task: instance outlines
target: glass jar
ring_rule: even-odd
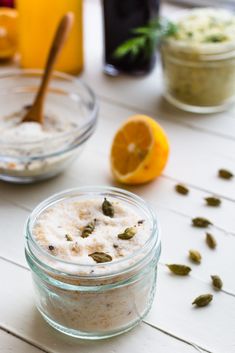
[[[184,110],[197,113],[210,113],[222,111],[227,109],[235,102],[235,42],[226,43],[202,44],[192,45],[172,39],[163,42],[161,46],[161,53],[163,68],[163,73],[165,88],[165,96],[168,101],[177,107]]]
[[[26,225],[26,258],[31,270],[35,290],[36,304],[38,309],[47,322],[56,329],[71,336],[89,339],[99,339],[114,336],[129,330],[141,322],[151,308],[156,288],[157,265],[161,251],[160,237],[155,213],[145,201],[131,193],[120,189],[108,187],[84,187],[63,192],[55,195],[41,203],[31,214]],[[107,197],[123,203],[139,212],[150,225],[151,234],[144,246],[130,255],[122,259],[107,263],[98,263],[93,265],[77,264],[59,259],[43,250],[33,238],[32,232],[36,219],[44,210],[60,201],[96,197]]]

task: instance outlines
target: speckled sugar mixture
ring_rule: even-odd
[[[70,132],[73,128],[77,126],[74,122],[64,118],[64,116],[58,116],[52,113],[47,114],[44,124],[42,125],[36,122],[27,122],[23,123],[22,120],[28,109],[24,108],[21,111],[15,112],[7,116],[2,117],[0,120],[0,140],[4,142],[11,143],[39,142],[45,142],[56,136],[59,136],[63,133]]]
[[[113,217],[105,215],[102,210],[102,206],[104,199],[100,198],[61,201],[50,207],[41,213],[34,226],[33,235],[40,246],[49,253],[60,259],[80,264],[96,264],[96,262],[90,255],[96,252],[101,252],[107,254],[112,262],[126,257],[143,247],[150,235],[150,226],[143,216],[134,209],[120,201],[109,199],[114,211]],[[131,228],[135,234],[129,239],[121,239],[117,236],[124,233],[127,228]],[[92,223],[94,228],[90,234],[88,231],[88,236],[84,238],[84,230]]]
[[[224,9],[218,8],[198,8],[191,10],[185,15],[180,18],[177,23],[177,31],[174,37],[174,39],[187,42],[193,44],[208,44],[212,43],[218,45],[221,43],[234,42],[235,32],[235,17],[233,13]]]

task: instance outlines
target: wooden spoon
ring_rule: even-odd
[[[44,113],[43,115],[44,108],[44,104],[48,86],[51,78],[54,66],[61,51],[67,39],[69,33],[71,29],[73,23],[74,17],[73,13],[70,12],[63,16],[58,26],[53,40],[51,46],[48,56],[44,72],[41,83],[32,106],[30,106],[26,114],[23,118],[22,122],[37,122],[43,125],[44,119]]]

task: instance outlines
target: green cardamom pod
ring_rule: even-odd
[[[206,242],[208,246],[212,249],[215,249],[217,245],[217,243],[213,235],[209,233],[206,233]]]
[[[193,219],[192,220],[192,225],[195,227],[202,228],[206,228],[210,225],[212,225],[212,223],[207,219],[202,217],[198,217]]]
[[[212,300],[213,299],[213,295],[211,294],[203,294],[205,295],[201,295],[194,299],[194,302],[193,300],[192,305],[195,305],[199,307],[203,307],[208,305]]]
[[[180,276],[184,276],[188,275],[191,270],[191,268],[189,266],[177,264],[168,264],[166,265],[170,270],[171,272],[175,274]]]
[[[94,252],[94,253],[87,255],[91,257],[92,257],[93,260],[98,263],[103,263],[112,261],[112,257],[109,255],[103,252]]]
[[[211,277],[213,286],[214,286],[216,289],[221,290],[223,286],[223,283],[221,279],[218,275],[212,275]]]
[[[177,184],[175,187],[176,192],[180,193],[178,194],[187,195],[189,193],[189,189],[185,186],[181,184]]]
[[[105,197],[104,200],[102,204],[102,210],[103,214],[112,218],[114,217],[114,208],[111,202],[109,202]]]
[[[218,175],[220,178],[229,180],[230,179],[234,177],[232,176],[234,176],[232,172],[229,171],[224,169],[220,169],[218,172]]]
[[[199,252],[196,250],[189,250],[189,256],[190,260],[191,260],[196,263],[200,263],[201,261],[201,257],[202,259],[200,252]]]
[[[81,235],[82,238],[86,238],[94,231],[95,227],[95,221],[91,221],[93,222],[89,222],[84,228]]]
[[[222,201],[218,198],[214,197],[209,197],[205,198],[205,200],[208,206],[216,207],[220,206],[221,202]]]
[[[136,233],[137,232],[135,227],[129,227],[131,228],[126,228],[123,233],[118,234],[118,238],[124,240],[128,240],[132,238],[133,238]]]
[[[70,234],[66,234],[65,237],[67,241],[73,241],[73,239],[71,235]]]

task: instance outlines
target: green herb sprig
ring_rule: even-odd
[[[156,49],[157,45],[158,45],[162,38],[172,36],[177,32],[177,25],[164,18],[158,17],[153,19],[145,26],[134,29],[130,32],[136,36],[133,38],[129,39],[122,44],[116,49],[114,53],[114,57],[119,58],[129,55],[134,58],[141,53],[146,57],[150,57]]]

